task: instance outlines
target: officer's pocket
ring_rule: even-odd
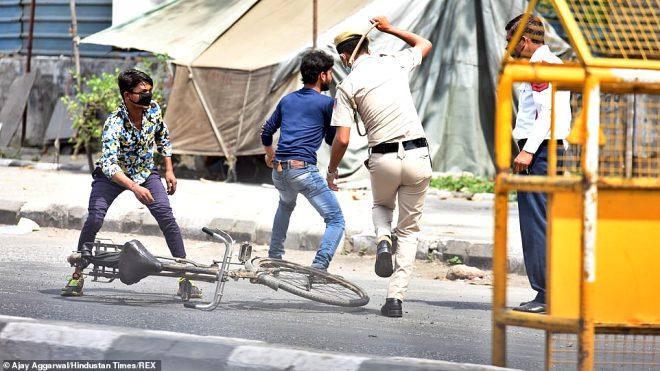
[[[377,153],[374,153],[370,154],[368,159],[365,162],[365,166],[366,164],[369,171],[371,173],[377,168],[379,167],[379,164],[383,156],[383,154]]]
[[[427,152],[420,155],[419,158],[417,168],[417,173],[420,178],[428,178],[432,176],[432,164],[430,156],[428,152]]]

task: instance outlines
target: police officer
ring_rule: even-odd
[[[547,175],[548,142],[550,138],[552,87],[547,83],[522,83],[519,87],[518,111],[513,136],[519,146],[520,152],[514,160],[514,171],[523,175]],[[537,293],[533,300],[521,304],[513,310],[535,313],[544,313],[546,308],[546,194],[537,192],[517,192],[522,245],[526,270],[531,286]],[[520,40],[512,52],[513,57],[527,59],[533,63],[545,63],[562,64],[561,60],[551,52],[548,46],[544,44],[544,29],[541,19],[532,15],[528,20]],[[569,135],[571,118],[570,91],[557,91],[555,99],[555,136],[558,140],[557,146],[558,154],[560,160],[564,150],[564,139]],[[510,42],[522,19],[523,13],[510,21],[506,26],[507,42]]]
[[[374,205],[372,215],[377,237],[377,256],[375,264],[376,274],[382,277],[390,277],[387,299],[381,310],[382,315],[393,317],[402,317],[402,303],[412,272],[417,246],[417,238],[424,200],[432,173],[427,140],[411,96],[409,85],[409,72],[419,64],[432,48],[431,42],[415,34],[392,26],[385,17],[377,17],[370,20],[379,31],[391,34],[406,42],[412,47],[390,55],[370,55],[367,40],[361,33],[348,31],[340,34],[335,38],[334,43],[342,61],[351,71],[339,86],[331,125],[338,127],[333,143],[327,178],[329,188],[336,190],[337,167],[347,148],[352,124],[356,124],[356,114],[360,116],[365,126],[370,155],[368,161]],[[392,217],[397,201],[400,209],[395,232],[397,238],[394,265],[392,261]]]

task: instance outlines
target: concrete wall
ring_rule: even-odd
[[[42,146],[45,132],[57,100],[64,95],[72,93],[72,80],[69,71],[75,67],[71,57],[57,57],[37,56],[32,59],[32,70],[38,71],[34,86],[30,94],[28,105],[28,115],[26,135],[26,146]],[[26,57],[21,55],[14,56],[0,56],[0,108],[3,105],[9,93],[9,88],[14,79],[25,71],[25,63]],[[81,58],[81,71],[83,75],[98,74],[102,72],[111,72],[118,68],[122,68],[134,65],[136,61],[132,58],[117,59],[89,58]],[[20,137],[20,131],[12,142],[16,144]]]

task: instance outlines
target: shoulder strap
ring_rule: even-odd
[[[366,136],[366,126],[364,132],[361,131],[359,123],[358,116],[357,104],[353,95],[349,94],[341,85],[337,85],[337,90],[341,91],[343,93],[348,97],[351,107],[353,110],[353,118],[359,135],[362,136]]]

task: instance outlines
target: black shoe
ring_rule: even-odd
[[[381,308],[381,315],[389,317],[402,317],[402,301],[398,299],[392,298],[386,298],[386,302]]]
[[[514,312],[515,311],[530,313],[545,313],[546,311],[546,304],[533,301],[532,301],[518,307],[513,308]]]
[[[377,255],[375,265],[375,272],[378,276],[383,277],[389,277],[393,274],[392,255],[392,251],[390,242],[386,240],[383,240],[378,243],[377,248]]]
[[[545,296],[539,293],[535,296],[535,298],[529,301],[527,301],[521,302],[519,306],[523,306],[530,303],[545,303],[545,299],[544,298]]]

